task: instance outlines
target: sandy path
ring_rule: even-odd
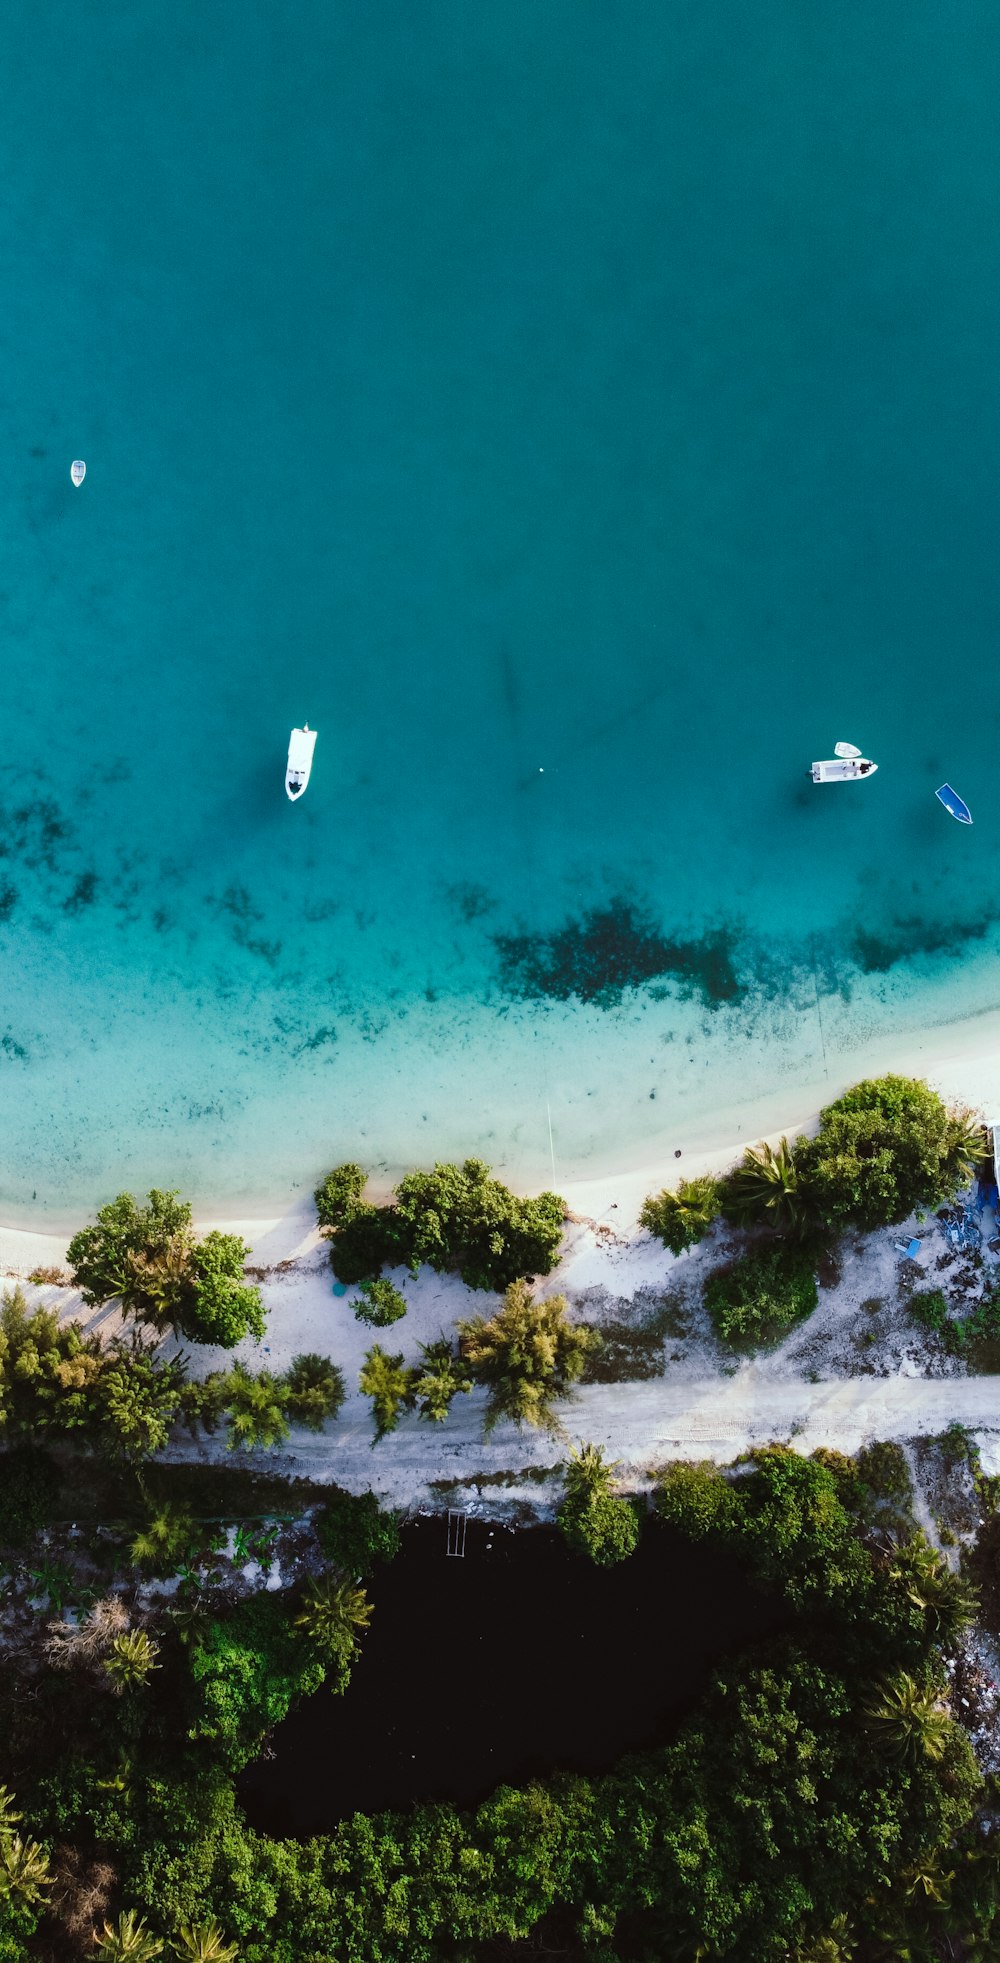
[[[766,1380],[749,1364],[729,1379],[672,1385],[663,1379],[648,1383],[587,1387],[560,1409],[568,1439],[552,1440],[503,1424],[485,1444],[482,1438],[483,1393],[457,1400],[447,1423],[439,1429],[406,1417],[394,1434],[372,1449],[370,1419],[353,1401],[324,1436],[296,1431],[287,1448],[270,1461],[282,1471],[359,1490],[371,1487],[399,1504],[414,1504],[433,1481],[474,1480],[477,1475],[522,1472],[533,1466],[553,1466],[566,1456],[569,1442],[596,1441],[624,1468],[639,1472],[676,1457],[727,1460],[752,1446],[772,1441],[792,1442],[804,1453],[824,1445],[851,1452],[872,1439],[903,1439],[939,1433],[956,1420],[980,1437],[985,1470],[1000,1464],[1000,1379],[989,1377],[932,1381],[915,1377],[842,1379],[813,1384]],[[195,1446],[174,1446],[171,1458],[217,1457],[224,1449],[218,1440]]]

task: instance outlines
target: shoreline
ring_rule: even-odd
[[[875,1042],[829,1059],[826,1077],[789,1085],[678,1122],[678,1143],[651,1160],[646,1148],[635,1162],[588,1176],[520,1185],[506,1167],[496,1172],[516,1190],[534,1192],[550,1187],[560,1193],[571,1213],[600,1223],[606,1214],[617,1213],[616,1229],[635,1228],[644,1197],[678,1180],[733,1164],[749,1144],[815,1131],[821,1109],[859,1079],[889,1071],[924,1078],[949,1102],[978,1110],[987,1122],[1000,1112],[1000,1010],[987,1010],[926,1030],[923,1043],[907,1031],[895,1042]],[[289,1203],[243,1209],[193,1199],[197,1230],[241,1231],[256,1265],[302,1258],[318,1241],[310,1183],[310,1193]],[[12,1207],[0,1225],[0,1275],[15,1276],[40,1266],[63,1265],[67,1241],[92,1217],[96,1207],[83,1216],[40,1220]],[[374,1197],[382,1202],[396,1183],[374,1173],[369,1183]]]

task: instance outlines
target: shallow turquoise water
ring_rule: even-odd
[[[182,1183],[205,1202],[283,1197],[345,1152],[391,1169],[437,1150],[478,1149],[529,1179],[656,1153],[708,1102],[812,1068],[823,1000],[845,1039],[995,1003],[997,649],[998,42],[992,9],[925,4],[591,5],[555,0],[463,5],[80,5],[56,0],[0,26],[7,101],[1,122],[3,706],[0,1071],[6,1213],[91,1204],[124,1181]],[[870,785],[814,792],[804,768],[843,736],[881,763]],[[321,731],[307,800],[293,810],[281,790],[288,727],[304,718]],[[932,796],[947,776],[973,807],[972,832],[949,821]],[[68,482],[72,456],[89,462],[82,491]]]

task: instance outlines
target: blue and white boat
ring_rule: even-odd
[[[960,823],[969,825],[973,823],[971,813],[966,803],[950,785],[946,783],[937,789],[935,795],[950,814]]]

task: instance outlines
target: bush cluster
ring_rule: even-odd
[[[817,1137],[750,1148],[738,1166],[722,1179],[702,1177],[648,1198],[639,1217],[676,1254],[699,1242],[720,1215],[739,1225],[767,1225],[785,1237],[809,1236],[850,1226],[870,1230],[898,1223],[918,1209],[932,1207],[956,1195],[988,1151],[982,1126],[967,1111],[949,1112],[940,1097],[924,1081],[891,1075],[858,1083],[822,1112]]]
[[[774,1240],[755,1247],[711,1275],[705,1283],[704,1300],[717,1334],[730,1345],[751,1345],[782,1336],[792,1327],[812,1313],[818,1304],[818,1292],[812,1253],[792,1242]]]
[[[326,1176],[315,1196],[321,1226],[331,1239],[330,1260],[338,1279],[349,1285],[377,1279],[385,1266],[407,1265],[415,1272],[423,1263],[440,1272],[457,1272],[471,1288],[501,1291],[515,1280],[551,1272],[557,1258],[565,1213],[564,1201],[548,1191],[532,1199],[520,1199],[492,1175],[485,1163],[471,1158],[460,1165],[440,1162],[429,1172],[415,1171],[401,1180],[391,1204],[378,1208],[364,1201],[365,1174],[355,1164],[344,1164]]]

